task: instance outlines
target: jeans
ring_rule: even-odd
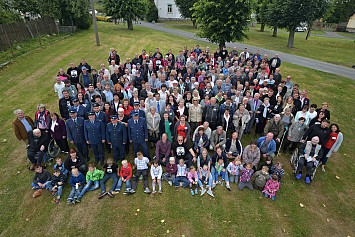
[[[175,178],[175,175],[173,174],[171,174],[167,172],[165,172],[164,174],[163,172],[162,179],[165,180],[167,182],[171,181],[172,183]]]
[[[173,184],[176,186],[180,186],[180,182],[183,182],[183,188],[186,188],[190,183],[188,179],[186,177],[182,176],[178,176],[174,179]]]
[[[207,180],[209,187],[212,188],[212,181],[213,177],[211,173],[212,172],[209,172],[209,176]],[[202,181],[199,179],[198,183],[201,188],[203,185]],[[197,168],[198,176],[200,175],[200,174],[199,170]]]
[[[320,148],[323,149],[323,157],[321,159],[322,165],[326,165],[327,161],[329,157],[327,155],[330,150],[330,149],[327,148],[323,146],[323,147]]]
[[[32,187],[34,187],[34,189],[44,189],[48,188],[47,183],[47,181],[42,181],[38,180],[38,183],[42,184],[46,184],[46,186],[45,187],[41,187],[36,183],[32,183]]]
[[[114,156],[114,160],[116,163],[119,159],[120,161],[124,160],[125,156],[125,147],[122,143],[121,146],[112,146]]]
[[[78,198],[82,198],[84,194],[88,191],[92,191],[98,188],[99,188],[100,183],[99,180],[95,181],[89,180],[85,186],[80,193]],[[93,185],[95,186],[92,186]]]
[[[145,170],[136,170],[135,176],[133,180],[133,184],[132,187],[135,191],[137,187],[138,186],[138,182],[140,175],[143,175],[143,181],[144,189],[148,188],[148,169],[143,169]]]
[[[295,150],[295,149],[299,143],[300,142],[292,142],[292,144],[290,148],[289,145],[291,144],[291,141],[287,139],[283,147],[283,149],[285,152],[288,147],[289,147],[289,151],[291,152]]]
[[[222,176],[222,180],[225,180],[225,173],[227,172],[219,171],[221,172],[215,171],[215,181],[218,181],[218,177],[221,176]]]
[[[101,187],[101,191],[104,192],[106,191],[105,182],[111,178],[113,179],[113,184],[110,191],[114,191],[118,181],[118,177],[116,173],[112,173],[110,174],[105,174],[103,178],[100,182]]]
[[[239,175],[230,175],[230,183],[239,183]]]
[[[163,158],[165,158],[165,154],[159,154],[159,157],[155,157],[160,159],[159,160],[160,164],[164,166],[165,168],[166,166],[169,161],[169,155],[168,158],[164,161],[166,162],[163,162]]]
[[[312,161],[310,162],[306,162],[305,158],[304,157],[300,157],[299,161],[298,162],[298,171],[301,172],[302,172],[303,167],[305,164],[305,162],[307,166],[306,175],[309,175],[311,172],[314,165]]]
[[[30,151],[28,149],[27,154],[29,161],[30,159],[31,164],[41,164],[44,156],[44,152],[40,151],[38,153],[38,159],[35,159],[36,153],[38,152]]]
[[[246,187],[251,191],[253,191],[253,187],[251,183],[252,182],[239,182],[238,187],[239,190],[241,190],[245,188]]]
[[[86,143],[74,143],[75,146],[79,152],[80,153],[87,159],[88,159],[88,148]]]
[[[116,188],[116,190],[121,190],[122,185],[124,182],[123,183],[121,176],[120,179],[118,181]],[[131,189],[131,179],[133,178],[128,178],[130,179],[126,180],[126,190]],[[126,179],[128,176],[124,176],[122,177]]]
[[[100,160],[103,165],[104,159],[104,145],[103,143],[99,143],[97,144],[91,144],[91,147],[93,151],[95,157],[95,161],[98,162]]]
[[[275,200],[275,196],[276,198],[275,194],[274,196],[269,195],[265,193],[264,192],[264,196],[267,198],[272,198],[270,199]]]
[[[141,143],[137,143],[133,142],[134,153],[136,157],[137,155],[138,150],[139,152],[139,146],[141,146],[142,151],[143,155],[149,159],[150,161],[150,156],[148,148],[146,143],[145,141]]]
[[[63,188],[63,185],[59,185],[61,186],[57,186],[57,191],[58,189],[57,196],[59,197],[61,196]],[[46,186],[51,192],[53,188],[53,187],[51,183],[51,181],[47,181]]]
[[[72,199],[77,199],[79,195],[83,189],[84,185],[82,184],[78,186],[78,188],[77,190],[75,186],[73,187],[72,188],[69,195],[67,200],[70,201],[74,200]]]
[[[215,180],[215,176],[214,178],[216,171],[215,169],[212,165],[211,172],[210,172],[213,176],[213,178],[211,179]],[[229,183],[229,178],[227,173],[225,173],[225,177],[223,178],[225,178],[225,182],[228,183]]]

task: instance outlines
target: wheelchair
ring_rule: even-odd
[[[300,149],[296,148],[291,156],[290,161],[291,166],[293,169],[293,174],[296,175],[298,169],[299,163],[298,165],[299,158],[300,160],[299,150]],[[315,166],[313,165],[310,175],[310,181],[312,182],[315,176],[316,172],[317,169],[319,165]],[[305,165],[306,167],[306,164]]]
[[[47,151],[39,151],[43,153],[43,157],[44,167],[49,166],[54,162],[54,158],[57,157],[60,152],[61,151],[59,147],[56,143],[54,139],[51,139],[49,143]],[[35,156],[36,161],[38,158],[38,152]]]

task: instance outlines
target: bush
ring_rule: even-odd
[[[154,2],[150,2],[148,6],[148,10],[147,15],[146,17],[148,22],[152,22],[153,21],[157,22],[159,17],[158,14],[158,10]]]

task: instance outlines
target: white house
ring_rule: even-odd
[[[159,20],[163,21],[170,20],[180,20],[184,19],[180,14],[178,9],[176,5],[175,4],[174,0],[154,0],[156,7],[157,5],[158,10]]]
[[[348,20],[347,29],[345,29],[349,32],[355,32],[355,11],[353,11],[350,15],[349,22]]]

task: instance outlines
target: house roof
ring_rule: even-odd
[[[353,16],[355,13],[355,8],[354,10],[350,15],[349,13],[349,17]]]

